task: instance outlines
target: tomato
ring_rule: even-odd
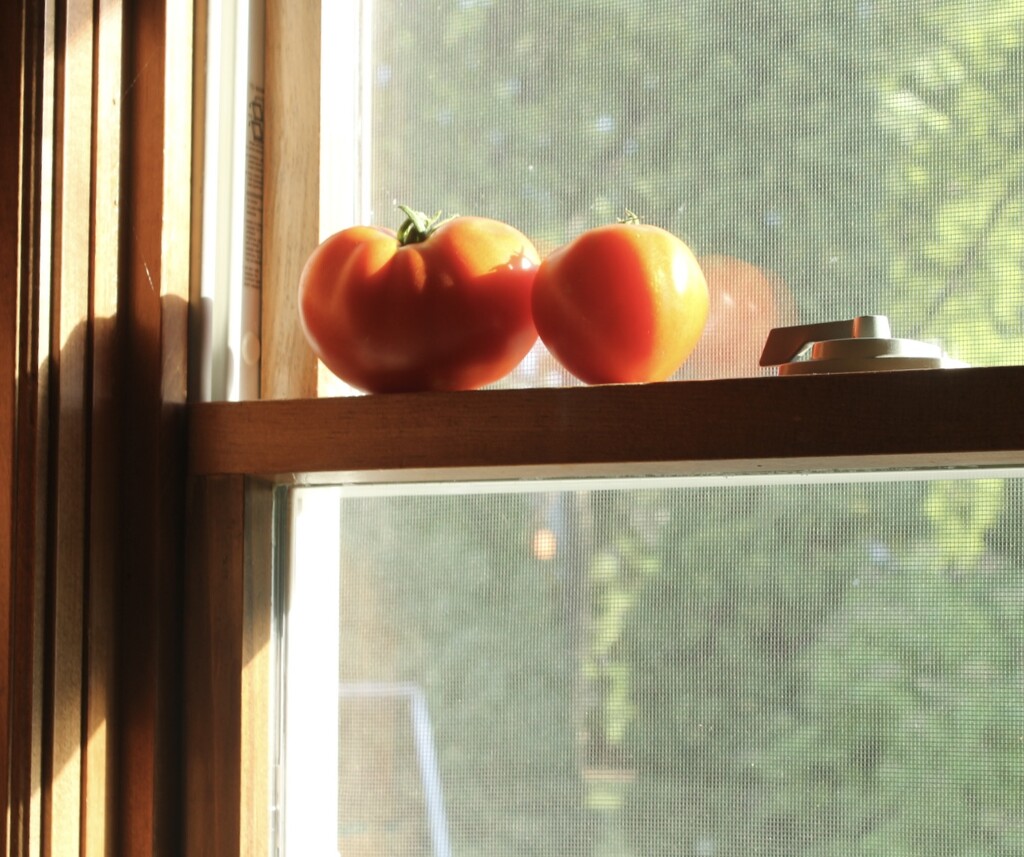
[[[533,318],[543,343],[568,371],[586,383],[644,382],[665,380],[683,364],[699,339],[708,313],[708,292],[699,264],[688,246],[673,234],[655,226],[641,224],[631,216],[629,220],[588,230],[549,255],[542,263],[533,286]]]
[[[326,239],[310,256],[299,279],[299,311],[303,330],[315,353],[330,370],[349,385],[371,392],[473,389],[501,379],[518,365],[537,339],[531,311],[531,288],[540,260],[530,240],[508,224],[482,217],[455,217],[442,222],[402,206],[408,218],[396,234],[384,228],[360,226],[345,229]]]
[[[710,303],[708,319],[703,335],[687,365],[692,374],[702,377],[740,377],[760,374],[759,359],[769,332],[774,328],[798,323],[794,301],[784,283],[776,275],[741,259],[722,255],[711,255],[699,259],[709,289]]]

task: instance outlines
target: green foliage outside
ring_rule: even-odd
[[[892,511],[927,505],[936,492],[971,494],[983,516],[996,510],[986,482],[947,482],[890,486],[809,486],[794,490],[719,491],[701,499],[717,519],[731,522],[709,532],[695,520],[675,523],[652,550],[670,571],[654,578],[623,642],[641,700],[659,693],[675,704],[640,708],[631,728],[638,768],[647,771],[627,808],[644,854],[679,854],[679,841],[702,836],[722,854],[777,855],[1013,855],[1024,849],[1024,708],[1021,704],[1023,591],[1020,566],[995,547],[996,536],[1015,541],[1019,516],[992,522],[981,551],[951,558],[941,526]],[[652,806],[665,813],[652,825]]]
[[[432,711],[456,855],[793,855],[797,857],[1016,857],[1024,854],[1024,500],[1018,482],[983,480],[568,494],[554,501],[560,554],[545,563],[529,553],[533,531],[552,522],[537,496],[367,503],[355,528],[374,546],[373,563],[402,637],[393,677],[424,683]],[[689,0],[444,0],[438,3],[394,2],[378,13],[373,69],[375,220],[391,223],[394,203],[505,218],[548,249],[629,209],[687,239],[698,253],[731,254],[780,274],[806,322],[877,312],[890,315],[897,334],[939,341],[954,355],[977,365],[1024,362],[1024,7],[1018,0],[787,0]]]
[[[390,223],[396,202],[504,218],[550,249],[585,228],[614,220],[627,208],[685,238],[699,254],[730,254],[781,274],[808,322],[874,312],[888,313],[900,334],[938,340],[959,358],[979,365],[1024,361],[1024,123],[1020,108],[1024,55],[1024,6],[1014,0],[878,0],[682,3],[671,0],[585,0],[550,2],[452,0],[442,3],[392,3],[396,14],[379,15],[374,88],[374,217]]]
[[[966,481],[649,489],[634,491],[346,500],[342,600],[356,605],[342,649],[342,681],[415,682],[428,698],[454,855],[677,855],[1018,855],[1024,845],[1024,663],[1023,492],[1018,482]],[[950,550],[947,518],[913,511],[935,505],[934,496],[964,500],[967,522],[987,521],[980,551],[966,537],[962,551]],[[387,824],[412,828],[422,852],[396,849],[394,853],[429,853],[419,804],[404,802]],[[533,532],[550,525],[559,536],[559,555],[539,560],[530,549]],[[390,763],[415,790],[419,773],[411,753],[396,760]],[[373,654],[362,666],[353,651],[361,645]],[[342,745],[342,755],[359,757],[360,747]],[[343,830],[360,821],[342,814]],[[368,755],[367,770],[385,762]]]

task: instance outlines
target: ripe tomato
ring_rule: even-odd
[[[722,255],[710,255],[699,260],[706,279],[710,298],[710,309],[704,332],[687,365],[688,375],[703,377],[740,377],[761,374],[759,359],[769,332],[774,328],[797,323],[795,304],[789,291],[777,276],[741,259]]]
[[[694,255],[683,241],[661,228],[631,220],[591,229],[552,253],[542,262],[533,286],[533,316],[542,342],[566,369],[585,383],[647,382],[667,379],[687,359],[701,334],[708,311],[708,294],[703,275]]]
[[[340,231],[325,240],[309,257],[299,281],[299,308],[302,327],[315,353],[331,371],[348,384],[369,392],[473,389],[499,380],[517,366],[537,339],[529,296],[540,259],[530,241],[512,226],[481,217],[455,217],[442,222],[402,207],[408,218],[396,234],[384,228],[358,226]]]

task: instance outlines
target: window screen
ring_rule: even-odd
[[[685,239],[699,256],[714,286],[711,316],[702,343],[678,377],[725,377],[758,374],[757,358],[770,327],[875,314],[890,315],[895,335],[937,342],[954,357],[976,366],[1024,361],[1024,112],[1024,7],[1016,0],[720,0],[434,0],[363,0],[362,114],[365,221],[396,227],[402,218],[395,205],[505,219],[531,237],[543,254],[594,225],[612,222],[628,209]],[[507,384],[526,386],[573,383],[539,348]],[[348,193],[356,165],[333,163],[351,149],[326,144],[322,156],[335,181],[322,189],[327,199]],[[337,87],[356,84],[329,77],[324,83],[325,113],[338,101]],[[325,35],[325,57],[339,40]]]
[[[286,854],[398,855],[787,855],[1018,855],[1024,847],[1024,547],[1021,481],[976,478],[830,484],[660,484],[604,489],[584,483],[459,496],[440,486],[363,497],[354,489],[309,488],[297,491],[293,566],[285,587],[286,717],[284,817]]]
[[[290,492],[296,515],[280,583],[281,736],[276,827],[285,855],[533,855],[749,857],[1016,857],[1024,852],[1024,539],[1019,478],[894,478],[889,481],[573,485],[360,492],[353,488],[302,488]],[[889,315],[895,335],[932,341],[973,366],[1024,362],[1024,9],[1019,0],[721,0],[362,0],[361,78],[333,83],[360,91],[360,163],[332,163],[341,149],[323,147],[324,175],[343,177],[322,192],[345,194],[357,166],[366,190],[362,221],[397,226],[396,205],[505,219],[531,237],[543,253],[630,210],[688,241],[716,286],[707,330],[679,380],[753,375],[769,328],[873,313]],[[574,384],[539,345],[506,386]]]

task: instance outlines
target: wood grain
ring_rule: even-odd
[[[120,247],[121,136],[123,37],[123,0],[98,0],[96,42],[93,224],[94,228],[91,285],[91,352],[90,381],[89,518],[86,635],[86,703],[84,727],[84,756],[82,837],[84,857],[110,857],[115,853],[116,741],[115,599],[119,556],[120,453],[122,440],[118,385],[120,357],[117,322]]]
[[[240,854],[241,784],[243,671],[243,574],[244,480],[238,476],[190,481],[188,493],[189,518],[185,602],[184,735],[185,787],[183,852],[191,857],[223,857]]]
[[[319,204],[320,16],[319,3],[295,3],[284,0],[267,0],[265,66],[266,88],[265,139],[261,399],[317,396],[317,364],[303,337],[297,315],[297,289],[300,272],[309,254],[319,244],[318,221]]]
[[[44,691],[47,728],[44,768],[43,839],[43,849],[57,855],[80,853],[81,825],[67,821],[79,817],[82,800],[83,649],[85,634],[84,606],[86,590],[87,467],[89,438],[88,369],[89,294],[87,286],[91,273],[91,218],[81,216],[92,209],[93,58],[93,10],[91,0],[70,0],[57,17],[57,156],[54,226],[55,251],[53,273],[55,321],[51,351],[56,396],[52,400],[51,429],[53,433],[52,492],[49,501],[51,534],[47,625],[51,636]]]
[[[0,124],[0,151],[11,154],[0,160],[0,271],[9,272],[0,282],[0,807],[5,812],[0,824],[0,854],[6,854],[9,817],[9,773],[11,764],[12,706],[11,634],[2,632],[11,627],[15,559],[14,538],[17,489],[15,466],[16,457],[17,393],[19,293],[23,278],[10,275],[19,271],[20,249],[21,125],[17,120]],[[20,3],[7,3],[0,10],[0,104],[19,104],[21,99],[21,76],[24,45],[21,35],[23,10]]]
[[[271,739],[271,701],[273,694],[273,673],[271,637],[275,526],[274,515],[274,486],[266,482],[248,480],[246,492],[244,538],[245,549],[243,594],[240,753],[240,853],[252,857],[267,857],[273,852],[270,846],[270,807],[274,801],[271,794],[271,774],[267,742]]]
[[[12,565],[10,629],[10,729],[8,735],[10,753],[7,842],[11,857],[38,855],[41,845],[44,623],[46,544],[46,495],[49,427],[48,334],[50,319],[49,285],[40,283],[42,263],[53,252],[48,230],[44,238],[42,224],[44,211],[48,221],[53,198],[49,182],[49,162],[45,142],[52,141],[53,93],[53,8],[44,9],[41,4],[23,3],[24,18],[22,113],[18,122],[3,127],[20,131],[20,220],[16,233],[19,237],[18,284],[18,321],[17,428],[14,551]],[[21,34],[4,26],[3,37]]]
[[[192,24],[190,4],[147,0],[124,6],[126,34],[124,113],[123,267],[119,323],[123,329],[121,417],[126,428],[122,450],[123,486],[121,571],[118,582],[118,764],[117,769],[118,853],[128,856],[181,853],[181,767],[181,623],[184,487],[182,434],[187,360],[187,313],[191,169]]]
[[[193,406],[189,419],[189,467],[191,473],[335,474],[335,478],[365,482],[449,479],[794,472],[904,467],[1005,466],[1024,464],[1024,398],[1007,393],[1024,388],[1023,367],[747,379],[555,389],[476,391]]]
[[[6,817],[0,829],[0,855],[89,855],[178,853],[180,822],[180,597],[184,498],[183,447],[190,208],[192,4],[133,3],[126,23],[124,0],[64,0],[52,4],[6,3],[0,13],[0,97],[22,111],[0,129],[5,153],[0,204],[0,264],[13,273],[0,287],[0,634],[0,772]],[[124,427],[150,429],[141,439]],[[131,677],[118,687],[119,670]]]
[[[193,0],[192,116],[190,121],[192,158],[191,175],[191,238],[189,268],[189,310],[188,393],[191,400],[198,400],[201,388],[201,346],[204,308],[202,301],[203,215],[204,197],[203,190],[205,159],[207,57],[209,49],[209,0]]]

